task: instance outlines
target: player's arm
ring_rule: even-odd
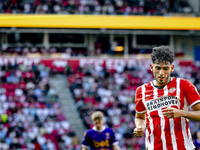
[[[119,148],[118,144],[114,144],[113,147],[114,150],[120,150],[120,146]]]
[[[135,128],[133,133],[134,133],[136,137],[140,138],[144,135],[144,131],[146,127],[145,114],[146,113],[143,113],[139,114],[141,113],[136,113],[135,120],[135,122],[136,128]]]
[[[85,132],[84,135],[81,147],[83,148],[80,150],[87,150],[89,145],[91,145],[89,143],[90,139],[89,138],[87,132]]]
[[[135,122],[136,128],[135,128],[133,133],[134,133],[136,137],[140,138],[144,135],[144,131],[146,127],[145,115],[145,111],[146,109],[144,104],[142,100],[142,88],[141,86],[136,89],[135,100],[136,105],[135,109],[136,111]]]
[[[173,108],[168,108],[163,110],[163,115],[169,118],[173,118],[184,117],[191,120],[196,121],[200,121],[200,103],[195,104],[192,108],[194,110],[192,111],[178,110],[179,109]]]
[[[163,111],[163,115],[169,118],[173,118],[184,117],[188,119],[196,121],[200,121],[200,96],[195,86],[190,82],[188,80],[182,79],[180,82],[181,89],[184,94],[184,95],[186,98],[188,103],[193,110],[194,111],[181,110],[174,108],[168,108],[161,111]]]

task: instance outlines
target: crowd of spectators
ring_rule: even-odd
[[[47,49],[48,48],[40,47],[9,47],[5,46],[8,44],[2,44],[2,50],[0,47],[1,55],[5,56],[8,55],[22,56],[26,56],[32,54],[37,54],[43,56],[49,56],[49,55],[57,53],[57,54],[61,54],[63,58],[68,58],[72,56],[86,56],[90,55],[90,52],[85,48],[79,48],[61,47],[51,47]]]
[[[69,123],[66,119],[62,113],[60,105],[58,102],[58,98],[57,92],[54,87],[49,84],[49,79],[50,69],[46,67],[42,64],[36,65],[31,65],[27,66],[22,64],[18,65],[14,63],[11,63],[5,66],[1,66],[0,79],[0,117],[1,115],[0,124],[0,149],[5,150],[11,149],[15,149],[42,150],[48,150],[73,149],[75,150],[80,148],[79,140],[75,133],[71,128]]]
[[[19,0],[2,0],[0,3],[0,13],[12,13],[17,14],[15,13],[38,14],[92,14],[97,15],[101,14],[106,15],[106,14],[113,15],[170,15],[170,13],[191,13],[192,11],[191,7],[188,5],[187,0],[131,0],[23,0],[25,1]]]
[[[90,118],[90,114],[95,110],[101,110],[105,115],[104,122],[105,120],[106,125],[114,129],[117,139],[122,150],[137,149],[144,149],[144,137],[140,139],[134,137],[133,133],[133,129],[135,128],[134,120],[135,114],[135,108],[134,97],[136,88],[142,84],[148,82],[153,79],[153,75],[150,70],[149,65],[151,61],[148,60],[144,61],[135,61],[134,63],[126,65],[124,64],[116,64],[110,69],[97,64],[80,66],[77,70],[73,70],[69,65],[65,70],[70,88],[76,102],[77,109],[78,109],[84,121],[85,125],[89,128],[93,126]],[[175,70],[172,74],[172,76],[184,78],[190,80],[197,88],[200,92],[200,68],[193,65],[183,64],[179,66],[177,61],[175,61]],[[200,128],[200,124],[192,122],[190,122],[191,132],[193,136]]]

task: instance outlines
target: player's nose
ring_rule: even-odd
[[[159,75],[164,75],[164,70],[162,68],[159,72]]]

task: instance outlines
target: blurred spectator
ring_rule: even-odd
[[[195,150],[200,150],[200,131],[197,131],[196,134],[196,138],[194,142],[195,148],[196,146]]]
[[[0,149],[6,150],[11,149],[26,149],[35,150],[33,149],[41,150],[70,149],[72,144],[72,150],[75,147],[80,147],[79,140],[75,134],[68,137],[71,141],[66,144],[62,137],[67,135],[72,132],[70,125],[63,115],[58,102],[58,97],[57,92],[54,88],[49,85],[49,68],[48,68],[41,64],[37,66],[18,65],[14,64],[10,64],[1,68],[1,78],[6,80],[1,80],[0,87],[0,113],[1,117],[0,122],[0,138],[5,140],[1,140]]]
[[[122,15],[170,15],[170,13],[183,13],[187,14],[192,12],[192,10],[186,0],[172,1],[169,0],[155,1],[144,0],[130,1],[114,0],[116,1],[108,0],[103,1],[101,0],[91,0],[89,1],[85,0],[81,0],[73,1],[75,0],[47,1],[48,2],[38,0],[34,1],[28,1],[24,3],[21,1],[14,1],[16,0],[11,1],[5,0],[4,2],[0,2],[0,12],[3,13],[25,13],[48,14],[101,14],[106,15],[104,14],[115,15],[115,14]]]

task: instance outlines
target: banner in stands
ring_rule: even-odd
[[[16,57],[17,58],[9,57],[0,57],[0,66],[5,65],[18,63],[16,64],[23,64],[27,66],[30,65],[37,65],[42,63],[43,64],[47,67],[50,67],[52,71],[53,70],[55,69],[59,72],[63,72],[64,69],[67,64],[69,64],[73,69],[77,69],[80,65],[82,67],[88,65],[100,66],[105,67],[108,69],[115,69],[119,67],[125,67],[126,65],[132,67],[130,66],[134,66],[139,61],[136,59],[110,59],[112,58],[104,59],[87,58],[83,58],[77,59],[79,58],[73,59],[69,59],[51,58],[45,59],[47,58],[34,58]],[[175,61],[176,63],[177,64],[185,66],[189,65],[190,66],[194,66],[193,62],[189,61]],[[151,60],[144,59],[140,59],[139,62],[142,65],[148,67],[151,62]]]

